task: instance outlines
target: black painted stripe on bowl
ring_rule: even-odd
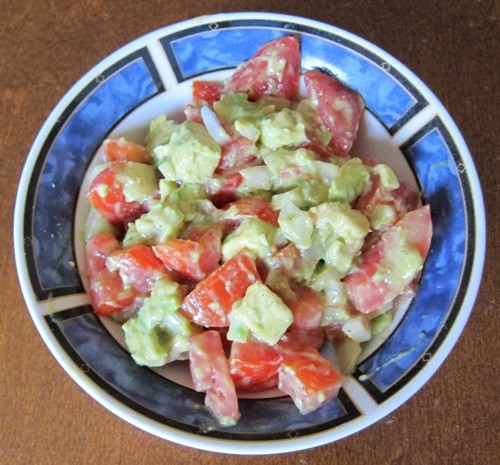
[[[23,226],[24,248],[30,282],[38,300],[42,301],[53,297],[70,295],[85,292],[83,285],[76,269],[74,278],[75,282],[65,286],[50,288],[43,287],[38,272],[33,246],[33,233],[36,195],[42,173],[51,148],[62,129],[70,119],[76,109],[101,83],[116,72],[139,59],[143,61],[157,89],[156,93],[147,99],[151,98],[165,90],[163,83],[147,48],[141,48],[119,60],[86,85],[62,112],[54,125],[50,130],[44,142],[34,165],[27,192]],[[71,208],[74,212],[79,192],[79,187],[75,187],[75,192]],[[128,110],[126,114],[122,115],[122,119],[146,101],[143,100]],[[71,240],[71,260],[76,263],[74,245]],[[74,224],[74,218],[71,225],[71,237],[75,237]],[[98,142],[91,153],[94,154],[101,142]],[[120,119],[109,129],[108,133],[122,120]],[[90,153],[87,165],[91,162],[92,155]]]
[[[420,92],[400,71],[393,67],[384,67],[385,61],[381,57],[352,41],[327,31],[313,28],[302,24],[283,21],[269,20],[232,20],[218,22],[216,28],[211,24],[197,26],[173,33],[160,39],[161,44],[168,58],[178,82],[197,77],[197,75],[184,76],[179,65],[172,46],[174,41],[204,32],[208,32],[213,30],[261,26],[267,28],[281,29],[285,31],[305,33],[314,36],[320,37],[337,44],[345,46],[359,53],[381,67],[406,89],[415,100],[415,104],[404,113],[394,124],[389,127],[377,116],[376,112],[372,112],[379,122],[388,130],[389,134],[393,135],[411,119],[429,104]],[[222,67],[201,73],[198,75],[229,69],[233,67]]]
[[[402,376],[388,388],[383,391],[368,379],[363,380],[364,373],[358,369],[353,375],[379,404],[383,403],[395,394],[411,381],[425,366],[439,349],[450,331],[461,309],[468,288],[459,284],[469,281],[471,275],[475,254],[474,240],[476,231],[474,208],[471,188],[467,172],[458,168],[462,163],[462,159],[454,141],[441,119],[436,116],[419,130],[399,148],[406,154],[411,147],[423,137],[434,130],[438,130],[443,137],[457,167],[458,174],[462,188],[463,198],[465,209],[467,230],[464,260],[460,280],[454,300],[447,317],[443,323],[441,329],[436,335],[422,357]],[[375,351],[367,360],[375,357],[378,351]],[[411,157],[406,156],[407,160],[411,163]],[[400,327],[404,319],[399,323]],[[410,306],[408,312],[412,311]]]
[[[165,425],[194,434],[223,439],[251,441],[269,441],[309,435],[330,429],[348,422],[362,415],[342,388],[339,393],[338,400],[345,414],[313,426],[294,429],[285,429],[279,433],[238,431],[234,429],[213,429],[213,421],[204,409],[196,410],[196,423],[187,423],[166,416],[138,402],[120,390],[120,386],[110,382],[106,379],[92,367],[67,336],[64,331],[64,324],[76,319],[75,325],[80,325],[88,318],[95,322],[100,321],[93,313],[90,305],[66,310],[45,316],[45,321],[62,348],[80,369],[87,376],[103,391],[110,395],[120,403],[132,409],[141,415]],[[290,399],[284,398],[277,399],[240,399],[240,405],[244,411],[248,406],[266,410],[266,404],[270,406],[277,402],[281,404],[287,403],[291,408],[295,409]],[[173,398],[179,391],[179,385],[166,379],[147,368],[136,366],[138,370],[147,372],[148,377],[153,376],[160,383],[162,392],[170,390]],[[195,399],[199,404],[203,405],[204,395],[186,388],[182,388],[183,394]],[[113,340],[114,344],[129,357],[128,353]],[[131,359],[127,359],[134,365]]]

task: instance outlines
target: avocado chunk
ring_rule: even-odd
[[[137,201],[142,202],[151,200],[155,195],[158,189],[156,179],[155,171],[153,166],[147,164],[134,162],[127,162],[123,164],[123,170],[117,171],[117,179],[123,186],[123,193],[126,201],[129,202]]]
[[[155,149],[158,147],[166,146],[169,142],[178,125],[178,123],[172,120],[168,120],[165,115],[160,115],[150,123],[149,131],[145,139],[145,145],[152,157],[155,166],[158,167],[164,160],[166,156],[165,151],[161,148],[158,150]]]
[[[167,180],[194,183],[203,183],[209,180],[216,168],[220,160],[221,154],[221,148],[217,143],[210,135],[204,126],[191,120],[187,120],[176,128],[171,137],[167,145],[156,147],[155,152],[163,160],[158,168]]]
[[[149,212],[145,213],[134,222],[129,224],[123,241],[125,246],[140,244],[152,245],[164,242],[177,237],[184,227],[185,223],[185,216],[180,209],[174,207],[159,201],[152,205]]]
[[[182,301],[182,293],[178,284],[166,278],[160,278],[155,283],[150,297],[146,298],[136,317],[130,319],[122,325],[125,335],[125,342],[137,364],[153,367],[161,366],[172,361],[186,359],[189,351],[189,338],[202,330],[195,325],[180,312],[180,308]]]
[[[301,113],[285,108],[280,111],[272,114],[263,119],[261,123],[261,133],[260,140],[264,146],[272,149],[276,149],[287,146],[297,146],[306,141],[305,125]]]
[[[227,337],[235,335],[237,337],[242,334],[245,338],[244,326],[257,338],[269,344],[276,344],[293,321],[293,315],[291,311],[284,303],[279,296],[274,293],[264,284],[258,281],[249,286],[244,297],[236,302],[233,306],[230,315],[230,328]],[[233,327],[236,323],[237,328]]]
[[[283,207],[280,212],[278,219],[278,222],[285,237],[296,245],[300,249],[306,249],[312,245],[313,222],[311,216],[308,212],[301,210],[292,203],[288,202]]]
[[[273,254],[276,250],[276,245],[278,238],[278,229],[265,221],[258,219],[246,219],[240,224],[236,230],[232,232],[224,239],[222,247],[222,257],[224,262],[228,260],[244,249],[251,253],[254,257],[264,259]]]
[[[360,212],[351,208],[347,203],[339,202],[326,202],[310,209],[315,218],[314,223],[315,227],[313,241],[317,241],[323,249],[323,258],[327,264],[337,269],[340,274],[344,274],[348,271],[355,256],[360,252],[364,239],[370,228],[367,218]]]
[[[330,201],[339,201],[346,202],[350,204],[360,195],[362,194],[368,185],[370,177],[369,171],[357,157],[349,160],[340,167],[338,172],[331,183],[328,196]]]
[[[231,125],[239,126],[241,130],[244,126],[253,125],[255,131],[255,127],[260,133],[260,122],[262,118],[274,112],[275,106],[266,102],[252,102],[248,100],[247,94],[243,93],[234,93],[232,94],[223,94],[220,100],[214,103],[214,109],[217,116],[221,122]]]

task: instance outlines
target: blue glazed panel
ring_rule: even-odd
[[[256,400],[240,400],[241,419],[236,426],[229,429],[219,428],[204,406],[204,395],[170,382],[147,368],[138,366],[127,352],[123,350],[109,334],[91,311],[59,321],[56,313],[52,321],[53,331],[62,334],[63,339],[59,341],[65,345],[69,354],[76,353],[73,359],[83,367],[104,390],[138,412],[158,421],[193,432],[220,437],[240,439],[268,439],[306,434],[328,428],[335,424],[347,421],[357,414],[352,407],[345,408],[339,398],[333,400],[318,410],[307,415],[302,415],[288,397]],[[91,367],[88,372],[85,366]]]
[[[75,261],[73,250],[73,216],[78,192],[89,161],[102,140],[123,117],[140,103],[157,93],[158,89],[146,65],[143,60],[135,60],[112,74],[93,89],[85,91],[73,101],[74,108],[57,133],[54,129],[55,136],[50,146],[39,178],[35,197],[31,240],[33,245],[34,258],[41,290],[47,290],[79,286],[80,278],[71,263]]]
[[[433,127],[423,136],[405,150],[413,165],[426,196],[424,201],[430,204],[434,231],[432,242],[419,290],[407,314],[397,330],[375,354],[358,368],[364,374],[360,380],[367,379],[383,392],[387,390],[411,369],[420,359],[431,356],[426,354],[433,341],[443,329],[459,289],[466,253],[467,226],[462,187],[452,154],[443,134],[444,129],[438,125]],[[436,313],[436,308],[443,309],[440,313]]]
[[[325,39],[304,35],[301,43],[303,68],[310,69],[316,67],[325,68],[329,70],[348,86],[354,88],[363,95],[368,109],[389,129],[415,105],[416,101],[415,97],[392,76],[365,56],[342,45]]]
[[[197,75],[221,69],[233,67],[250,58],[262,44],[290,33],[283,30],[260,28],[249,28],[247,29],[224,29],[195,34],[170,42],[166,38],[161,41],[165,48],[171,46],[181,74],[180,80],[184,80]]]

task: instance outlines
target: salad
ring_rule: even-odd
[[[188,360],[195,389],[205,393],[205,406],[221,426],[232,426],[239,420],[238,393],[278,388],[289,396],[303,415],[315,410],[338,395],[343,375],[354,371],[363,345],[389,325],[395,308],[415,293],[433,233],[429,206],[420,206],[420,194],[398,178],[389,166],[370,158],[360,159],[350,155],[365,108],[363,97],[328,73],[317,69],[301,72],[299,41],[291,35],[266,43],[249,60],[239,65],[225,82],[194,80],[192,101],[185,109],[185,121],[179,122],[162,115],[153,120],[143,143],[125,139],[105,139],[97,155],[103,160],[94,170],[87,197],[91,205],[86,227],[86,266],[92,305],[96,314],[120,322],[130,354],[139,365],[157,367],[179,360]],[[336,369],[319,349],[329,343],[337,350]],[[300,80],[305,84],[306,98],[299,98]]]

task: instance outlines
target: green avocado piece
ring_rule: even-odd
[[[189,338],[202,330],[195,325],[180,312],[180,308],[182,301],[182,295],[179,285],[166,278],[160,278],[155,283],[150,297],[146,298],[136,317],[130,319],[122,325],[125,335],[125,342],[137,364],[154,367],[161,366],[172,361],[186,359],[189,348]]]
[[[191,183],[203,183],[209,180],[216,168],[220,160],[221,154],[221,148],[208,132],[204,125],[188,120],[177,127],[173,133],[168,144],[162,147],[162,160],[158,168],[167,180],[174,181],[179,181]],[[156,150],[156,153],[160,150],[159,146]]]
[[[284,303],[279,296],[274,293],[264,284],[258,281],[248,287],[245,296],[234,304],[230,314],[230,325],[229,333],[237,337],[241,334],[245,337],[245,327],[257,338],[271,345],[276,344],[293,321],[293,315],[291,311]]]

